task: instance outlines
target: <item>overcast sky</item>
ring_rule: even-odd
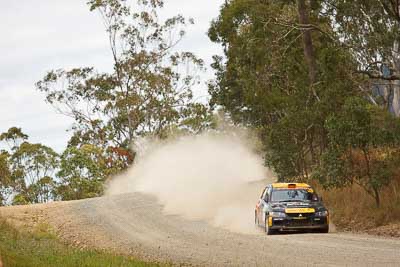
[[[31,142],[39,142],[52,147],[60,153],[66,145],[69,135],[66,131],[71,125],[72,120],[62,115],[56,113],[54,109],[44,101],[44,95],[36,90],[34,84],[38,81],[51,69],[93,66],[100,70],[109,70],[112,65],[105,31],[99,15],[88,11],[85,0],[3,0],[0,12],[0,111],[0,133],[13,126],[22,127],[23,131],[29,135]],[[193,52],[210,64],[212,55],[221,53],[220,47],[210,42],[206,34],[211,20],[218,15],[219,9],[224,0],[165,0],[165,5],[162,16],[171,16],[179,13],[195,19],[195,25],[190,27],[186,36],[180,46],[184,49]],[[211,77],[212,73],[209,66],[208,71],[203,77],[205,81]],[[204,86],[201,93],[206,94],[206,86]]]

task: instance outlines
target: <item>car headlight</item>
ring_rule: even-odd
[[[324,217],[328,216],[328,211],[324,210],[326,211],[320,211],[315,213],[315,216],[320,217]]]
[[[270,212],[269,215],[273,217],[278,217],[283,218],[281,217],[286,217],[286,214],[283,212]]]

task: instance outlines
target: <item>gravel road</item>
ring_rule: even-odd
[[[312,266],[316,265],[331,266],[400,266],[400,240],[374,237],[366,235],[344,234],[340,233],[320,234],[286,234],[271,236],[266,236],[261,230],[251,234],[240,234],[212,226],[205,222],[187,220],[179,216],[163,214],[162,208],[153,197],[139,193],[69,202],[52,205],[46,215],[61,237],[78,245],[102,248],[132,255],[152,261],[168,262],[179,265],[221,266]]]

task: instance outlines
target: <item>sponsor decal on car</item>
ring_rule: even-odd
[[[285,211],[287,213],[314,213],[315,211],[315,209],[313,208],[286,208]]]

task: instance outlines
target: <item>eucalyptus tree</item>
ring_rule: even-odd
[[[211,40],[221,44],[224,49],[224,57],[216,56],[213,66],[216,71],[216,79],[210,83],[211,105],[224,107],[232,116],[234,120],[259,129],[265,145],[266,161],[278,174],[281,179],[289,179],[298,177],[309,178],[314,166],[318,166],[320,156],[327,147],[328,141],[325,126],[325,120],[332,113],[339,112],[347,97],[359,94],[354,88],[360,78],[352,72],[356,67],[356,62],[349,51],[343,49],[333,28],[329,17],[323,15],[324,7],[320,1],[279,1],[231,0],[222,6],[219,17],[213,21],[209,33]]]
[[[23,142],[14,152],[11,156],[10,160],[11,160],[13,174],[16,185],[14,189],[17,194],[14,199],[14,204],[42,203],[50,201],[54,199],[54,190],[56,183],[55,178],[55,174],[59,164],[59,155],[52,149],[42,144],[34,144],[27,142]]]
[[[126,161],[125,167],[133,161],[134,153],[128,148],[137,137],[151,135],[163,138],[177,129],[198,132],[208,125],[207,107],[193,100],[192,88],[199,83],[199,75],[203,69],[203,62],[192,53],[178,50],[177,46],[184,36],[186,27],[194,22],[179,15],[163,20],[157,14],[163,6],[163,0],[140,0],[136,1],[114,0],[92,0],[88,2],[90,10],[100,14],[104,23],[110,48],[113,65],[110,73],[99,72],[93,67],[76,68],[69,70],[52,70],[37,84],[37,88],[46,94],[46,100],[62,113],[72,117],[75,121],[73,128],[73,136],[69,143],[70,147],[91,144],[103,149],[104,153],[112,151],[115,155],[109,155],[110,158],[117,157]]]
[[[28,136],[22,132],[21,128],[12,127],[5,132],[0,134],[0,144],[4,147],[8,146],[8,148],[0,151],[0,197],[3,204],[18,204],[41,203],[50,201],[55,198],[55,194],[54,190],[56,186],[56,181],[55,177],[56,171],[59,165],[59,157],[57,153],[49,147],[42,144],[33,144],[28,141]]]
[[[9,197],[12,193],[12,176],[9,155],[10,154],[6,151],[0,151],[0,206],[5,205]]]
[[[58,199],[67,200],[80,199],[101,196],[103,193],[105,180],[109,175],[116,174],[121,168],[121,166],[115,165],[118,161],[106,158],[102,150],[94,145],[88,144],[79,147],[70,147],[65,150],[61,156],[60,167],[57,175],[59,178],[59,182],[56,190]],[[122,161],[120,164],[124,164]]]
[[[365,93],[373,104],[385,107],[398,116],[400,115],[400,38],[400,12],[399,14],[400,2],[397,0],[371,0],[367,1],[359,0],[352,1],[338,0],[324,0],[325,16],[330,17],[335,31],[344,47],[349,50],[357,61],[357,68],[353,71],[363,75],[367,78],[366,82],[359,84],[359,89]]]

